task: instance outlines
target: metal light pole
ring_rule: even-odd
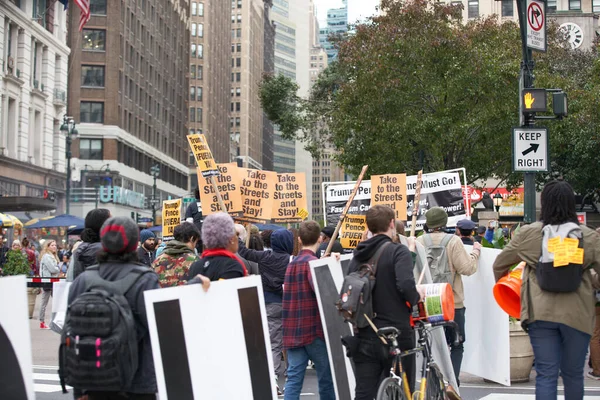
[[[66,158],[67,162],[66,181],[66,214],[69,214],[70,210],[70,200],[71,178],[71,158],[72,156],[71,147],[73,140],[77,137],[78,133],[75,126],[76,125],[73,118],[64,114],[63,123],[60,128],[61,132],[65,133],[66,137]]]
[[[156,190],[157,188],[156,181],[160,173],[160,168],[158,164],[157,164],[153,166],[152,166],[150,171],[152,176],[153,176],[153,190],[151,203],[152,207],[152,223],[154,227],[156,224],[156,206],[157,202],[156,195]]]

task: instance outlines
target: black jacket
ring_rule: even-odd
[[[147,266],[151,266],[156,257],[155,252],[154,250],[150,252],[141,246],[137,248],[137,252],[138,258],[141,263]]]
[[[317,253],[316,252],[317,257],[323,257],[327,248],[329,244],[329,240],[328,242],[323,242],[319,247]],[[337,239],[333,244],[332,247],[331,252],[341,253],[345,252],[341,244]]]
[[[157,393],[157,387],[150,339],[144,299],[144,291],[160,288],[157,274],[152,271],[143,275],[126,294],[125,296],[129,303],[135,318],[138,342],[138,348],[139,366],[132,383],[132,387],[126,391],[133,393],[146,394]],[[109,262],[100,264],[99,269],[99,273],[102,278],[109,281],[115,281],[124,278],[133,267],[141,264],[131,263]],[[86,273],[82,273],[72,284],[69,292],[68,303],[71,304],[74,299],[85,290]]]
[[[242,258],[252,262],[258,263],[260,273],[265,297],[265,303],[281,303],[283,295],[283,285],[287,268],[290,262],[291,255],[287,253],[271,251],[259,251],[246,248],[244,244],[240,241],[238,253]]]
[[[412,310],[405,304],[416,305],[421,296],[417,293],[413,272],[413,264],[411,254],[407,247],[401,244],[392,243],[388,245],[381,255],[377,266],[376,283],[373,292],[373,306],[376,316],[373,321],[378,328],[386,326],[393,326],[401,330],[410,329],[410,314]],[[354,256],[349,267],[349,272],[357,271],[361,264],[367,263],[374,255],[377,250],[383,243],[392,241],[387,235],[377,235],[360,243],[354,251]],[[376,336],[372,328],[368,327],[359,330],[360,336]]]
[[[237,260],[223,256],[216,256],[212,257],[205,257],[193,263],[188,273],[189,279],[193,279],[198,274],[204,275],[212,281],[217,281],[220,279],[230,279],[242,277],[244,276],[243,270],[241,265]]]
[[[88,242],[82,242],[78,247],[73,255],[74,262],[73,266],[74,270],[73,271],[74,275],[73,279],[75,279],[88,267],[99,263],[97,261],[97,256],[102,250],[102,244],[99,242],[90,243]]]

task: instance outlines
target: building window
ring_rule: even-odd
[[[241,123],[241,121],[240,117],[236,117],[235,120],[235,125],[236,127],[240,127]]]
[[[592,0],[592,11],[598,13],[600,13],[600,0]]]
[[[191,107],[189,111],[189,116],[190,122],[195,122],[195,108]]]
[[[104,102],[93,102],[82,101],[80,104],[80,123],[104,123],[103,115],[104,107]]]
[[[513,0],[502,0],[502,17],[513,17],[514,13],[514,5]]]
[[[203,66],[199,65],[197,67],[197,74],[196,76],[198,80],[203,80]]]
[[[196,100],[196,96],[195,87],[191,86],[193,87],[190,87],[190,99],[191,101],[195,101]]]
[[[241,67],[241,58],[236,58],[236,67]]]
[[[237,38],[241,38],[242,36],[242,32],[241,28],[237,28],[236,33]]]
[[[103,160],[103,143],[102,139],[80,139],[79,144],[79,148],[80,154],[78,158],[88,160]]]
[[[242,51],[241,48],[241,43],[237,43],[236,46],[236,50],[237,52],[241,52]]]
[[[100,66],[82,65],[81,82],[81,86],[86,87],[105,87],[105,77],[104,79],[105,68],[104,66]]]
[[[203,37],[203,24],[198,24],[198,32],[197,36],[199,37]]]
[[[198,123],[202,123],[203,121],[203,113],[202,108],[197,108],[196,110],[197,114],[197,118],[196,118]]]
[[[192,79],[196,79],[196,65],[190,65],[190,78]]]
[[[581,10],[581,0],[569,0],[569,10]]]
[[[196,91],[197,95],[197,101],[203,101],[203,91],[202,87],[197,87]]]
[[[479,0],[469,0],[468,3],[468,18],[478,18],[479,16]]]
[[[194,37],[196,36],[197,27],[196,23],[192,23],[191,26],[191,36]]]
[[[82,49],[90,51],[105,51],[106,35],[106,30],[83,29],[83,36]]]
[[[197,14],[197,4],[196,2],[192,2],[191,5],[191,14],[192,16],[196,16]]]
[[[555,13],[557,9],[557,0],[547,0],[547,13]]]
[[[240,102],[236,102],[236,111],[239,112],[241,111],[241,104]]]
[[[191,57],[194,58],[196,57],[196,51],[197,47],[196,44],[191,44]]]
[[[107,0],[90,0],[89,5],[90,9],[90,13],[93,15],[107,15]]]
[[[237,97],[241,96],[241,88],[236,88],[236,96],[239,96]]]
[[[236,82],[241,82],[241,72],[237,72],[236,75]]]
[[[241,14],[237,14],[237,22],[240,23],[242,22],[242,16]]]
[[[198,44],[198,58],[202,59],[203,57],[203,46],[202,44]]]
[[[204,4],[200,2],[198,5],[198,16],[204,16]]]

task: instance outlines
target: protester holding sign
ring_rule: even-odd
[[[299,400],[306,369],[309,359],[314,362],[317,373],[319,388],[319,395],[321,400],[335,400],[335,394],[319,311],[309,266],[309,262],[318,259],[315,253],[320,243],[319,224],[313,221],[302,222],[299,229],[299,242],[301,249],[298,255],[289,265],[286,272],[283,299],[283,345],[287,352],[288,366],[284,400]]]

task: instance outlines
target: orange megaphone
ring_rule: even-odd
[[[521,302],[520,300],[521,292],[522,277],[525,265],[525,262],[520,262],[515,268],[502,278],[498,280],[493,289],[493,295],[498,305],[510,316],[520,320]]]

